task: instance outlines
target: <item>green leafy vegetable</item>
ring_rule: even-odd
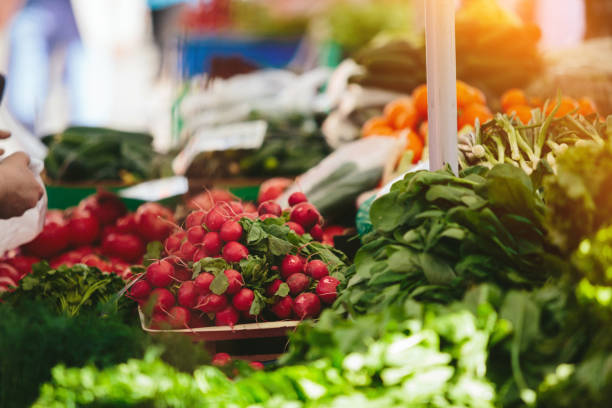
[[[124,281],[116,275],[102,272],[98,269],[79,264],[72,267],[61,266],[57,269],[53,269],[44,261],[33,266],[31,274],[27,275],[20,281],[17,289],[13,292],[3,295],[2,300],[11,305],[18,305],[28,300],[39,300],[49,302],[54,305],[58,312],[70,316],[75,316],[84,310],[94,310],[102,304],[106,304],[115,309],[121,308],[128,303],[126,297],[116,295],[125,285]]]
[[[472,283],[486,281],[497,282],[516,287],[534,287],[559,273],[561,263],[548,248],[543,227],[544,203],[523,171],[511,165],[505,164],[491,168],[472,168],[461,177],[456,177],[448,170],[411,173],[391,187],[391,191],[374,202],[371,207],[370,216],[374,230],[364,238],[365,244],[356,254],[355,265],[347,275],[348,281],[336,304],[339,309],[362,313],[382,310],[390,304],[400,303],[409,298],[448,302],[461,298],[464,292]]]

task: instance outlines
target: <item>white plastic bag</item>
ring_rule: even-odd
[[[0,219],[0,255],[21,245],[32,241],[43,229],[47,205],[47,197],[46,191],[35,207],[28,210],[20,217],[15,217],[5,220]],[[40,174],[44,167],[43,162],[36,159],[31,159],[30,168],[37,177],[38,182],[44,187]]]

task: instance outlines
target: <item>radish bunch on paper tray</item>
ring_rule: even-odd
[[[239,202],[218,203],[207,211],[201,210],[194,211],[187,216],[183,228],[178,229],[164,241],[158,259],[151,260],[140,280],[132,283],[127,295],[139,302],[150,320],[151,327],[180,329],[213,326],[233,326],[240,323],[312,318],[318,316],[322,308],[332,303],[337,295],[336,289],[347,266],[346,256],[336,249],[320,242],[322,218],[317,210],[302,193],[295,193],[289,201],[291,207],[284,210],[274,201],[260,203],[257,213],[246,212]]]

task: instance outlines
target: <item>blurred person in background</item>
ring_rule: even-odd
[[[90,124],[85,94],[87,87],[83,75],[86,70],[84,50],[70,0],[21,0],[22,4],[10,22],[10,37],[7,90],[7,106],[12,115],[21,123],[32,132],[37,133],[51,86],[51,69],[53,58],[59,58],[63,67],[62,74],[68,93],[70,102],[69,111],[69,121],[76,124]]]
[[[147,0],[147,4],[151,11],[151,20],[153,39],[160,54],[160,65],[162,74],[170,68],[169,64],[173,62],[171,58],[168,58],[176,46],[176,35],[179,29],[180,18],[182,10],[186,4],[195,4],[199,0]]]

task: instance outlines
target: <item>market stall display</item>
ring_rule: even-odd
[[[49,136],[45,140],[49,149],[45,162],[45,168],[48,179],[55,183],[68,182],[91,182],[110,181],[122,184],[134,184],[139,181],[150,179],[159,173],[155,166],[156,155],[152,147],[153,138],[149,134],[127,132],[101,128],[71,127],[58,134]]]
[[[112,272],[127,280],[132,274],[130,266],[141,263],[147,249],[147,244],[164,239],[172,232],[174,220],[173,212],[157,203],[147,203],[142,205],[133,213],[128,213],[125,205],[118,196],[109,192],[101,191],[82,200],[77,207],[65,211],[49,210],[46,216],[43,231],[32,241],[1,257],[0,261],[20,270],[19,279],[29,273],[29,266],[41,260],[47,260],[53,269],[64,265],[70,268],[78,263],[98,268],[105,272]]]
[[[72,187],[97,188],[97,193],[47,213],[44,230],[31,242],[0,255],[0,407],[120,406],[261,408],[370,407],[563,408],[608,406],[612,389],[612,197],[612,121],[605,96],[585,85],[610,82],[605,74],[607,39],[591,40],[574,49],[540,55],[538,26],[492,0],[465,0],[457,7],[454,31],[452,0],[422,3],[391,0],[292,1],[268,0],[262,2],[215,0],[184,7],[178,36],[182,77],[172,110],[171,165],[174,177],[163,178],[151,135],[100,128],[72,127],[48,138],[47,179],[63,187],[53,193],[68,202]],[[346,59],[334,69],[322,55],[333,45]],[[124,186],[147,180],[118,195],[101,189],[100,183]],[[426,43],[415,18],[420,11],[426,11]],[[241,52],[222,55],[217,45],[230,44]],[[300,36],[304,39],[291,66],[286,66]],[[573,83],[557,90],[558,74]]]
[[[284,211],[273,200],[261,203],[256,214],[247,214],[239,203],[215,205],[209,211],[197,210],[187,216],[184,228],[176,231],[164,241],[159,256],[145,261],[148,265],[142,279],[131,283],[128,295],[144,307],[147,315],[146,326],[154,328],[193,329],[210,326],[235,326],[240,322],[271,321],[295,318],[300,319],[316,317],[324,305],[333,303],[337,295],[336,288],[342,279],[347,260],[341,252],[319,242],[323,239],[320,214],[301,192],[290,196],[291,207]]]

